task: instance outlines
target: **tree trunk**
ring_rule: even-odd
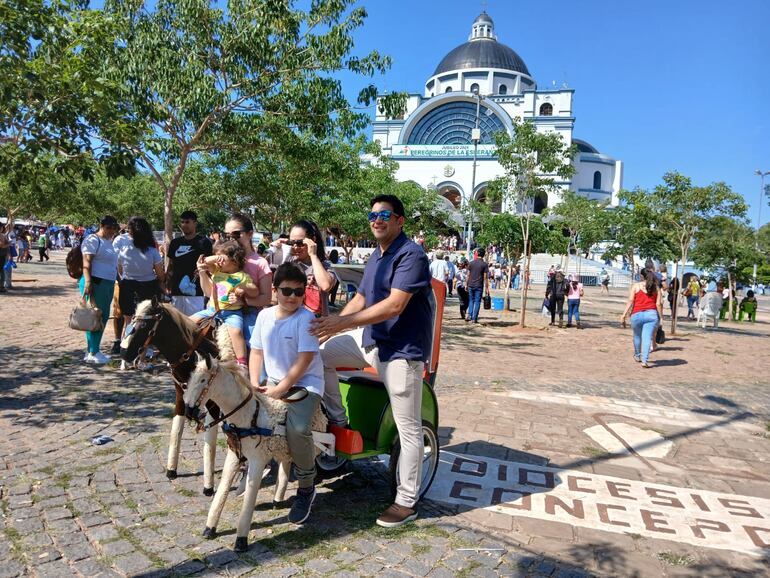
[[[683,244],[682,247],[682,257],[681,261],[682,265],[682,269],[679,275],[679,290],[680,292],[684,290],[683,284],[683,280],[684,272],[686,264],[687,256],[687,245]],[[671,334],[676,335],[677,324],[678,314],[678,307],[675,307],[672,314],[671,329]],[[676,295],[675,298],[678,304],[679,295]]]
[[[175,189],[170,186],[164,192],[164,242],[167,248],[173,238],[174,223],[173,202]]]
[[[509,302],[509,292],[511,284],[513,266],[512,263],[512,255],[510,250],[506,250],[505,255],[508,264],[507,267],[507,278],[504,296],[505,309],[510,311]]]
[[[733,297],[734,293],[734,278],[730,271],[728,271],[728,283],[729,299],[728,316],[727,320],[730,321],[733,319],[733,313],[735,305]]]
[[[531,241],[525,239],[525,245],[527,248],[525,259],[525,272],[523,280],[524,284],[522,292],[521,306],[521,310],[519,326],[523,328],[525,327],[525,322],[527,298],[528,288],[530,277],[531,244]]]

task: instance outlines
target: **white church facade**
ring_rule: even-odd
[[[398,161],[397,178],[402,181],[411,180],[426,188],[435,188],[447,203],[458,208],[471,197],[484,202],[488,183],[503,172],[494,155],[494,133],[504,130],[512,134],[512,118],[530,120],[541,132],[554,131],[560,133],[566,144],[577,144],[578,152],[574,161],[576,172],[570,181],[557,181],[563,189],[569,189],[587,197],[617,205],[623,170],[622,162],[598,151],[587,142],[574,137],[573,89],[540,89],[521,57],[512,49],[496,40],[493,20],[484,12],[473,22],[470,40],[447,53],[425,83],[423,94],[409,94],[404,118],[387,118],[377,109],[373,127],[373,139],[380,144],[383,153]],[[535,199],[533,210],[538,212],[559,202],[559,198]],[[473,172],[473,131],[478,123],[479,129],[475,179]]]

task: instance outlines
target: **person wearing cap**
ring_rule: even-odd
[[[399,526],[416,519],[424,447],[421,420],[422,370],[430,354],[432,335],[431,275],[427,256],[422,248],[404,234],[405,211],[402,201],[394,195],[382,194],[371,199],[368,221],[377,245],[368,261],[356,294],[338,316],[321,317],[314,321],[311,333],[321,339],[325,381],[324,396],[330,423],[343,426],[348,422],[340,393],[337,367],[374,368],[382,380],[388,393],[401,447],[398,465],[399,477],[395,501],[377,519],[377,525],[390,528]]]
[[[113,247],[112,241],[119,231],[119,225],[115,217],[107,215],[101,219],[98,231],[88,236],[83,242],[81,246],[83,257],[83,273],[79,282],[80,294],[102,312],[103,325],[105,327],[110,314],[115,282],[117,275],[117,263],[118,257]],[[83,360],[87,363],[94,364],[104,364],[111,358],[100,351],[103,330],[96,332],[86,331],[87,350]]]

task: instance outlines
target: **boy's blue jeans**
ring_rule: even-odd
[[[573,316],[574,315],[576,322],[579,323],[580,321],[579,307],[580,303],[580,299],[568,299],[568,325],[571,325]]]
[[[651,309],[635,313],[631,317],[631,325],[633,332],[634,356],[641,356],[641,361],[647,363],[652,342],[659,319],[657,310]]]
[[[478,318],[480,310],[480,305],[482,296],[483,288],[472,288],[468,287],[469,299],[469,305],[468,314],[470,319],[475,322]]]

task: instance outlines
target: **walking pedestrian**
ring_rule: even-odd
[[[467,261],[464,260],[459,262],[457,266],[456,287],[459,300],[460,314],[461,319],[466,320],[466,316],[469,304],[469,295],[467,287],[468,272]]]
[[[455,264],[450,260],[450,257],[447,253],[444,258],[446,262],[448,269],[447,284],[448,292],[448,296],[451,297],[453,296],[453,288],[454,282],[457,272],[457,268]]]
[[[117,275],[117,255],[112,244],[113,239],[119,230],[119,224],[113,216],[107,215],[101,219],[99,228],[97,232],[88,236],[82,243],[83,265],[83,274],[79,282],[80,294],[101,310],[103,323],[105,326],[109,317],[115,282]],[[109,361],[110,357],[100,352],[100,346],[104,330],[94,332],[86,331],[87,351],[83,359],[86,363],[97,364],[103,364]]]
[[[600,294],[607,293],[605,294],[609,295],[610,276],[607,270],[603,266],[600,273],[600,277],[601,285]]]
[[[5,266],[9,257],[10,249],[10,242],[6,230],[6,225],[0,224],[0,293],[5,293],[7,292],[5,280],[6,270]]]
[[[662,321],[662,299],[657,280],[653,273],[645,268],[640,270],[642,281],[634,283],[630,288],[628,301],[621,319],[622,326],[626,327],[626,321],[630,315],[633,334],[634,356],[635,361],[641,362],[643,367],[650,367],[648,363],[649,355],[655,334]]]
[[[46,262],[49,261],[48,248],[48,240],[47,235],[45,229],[41,229],[39,234],[38,241],[39,262],[43,262],[44,258]]]
[[[476,251],[477,258],[472,261],[468,264],[468,277],[467,286],[469,297],[469,311],[466,321],[478,322],[481,301],[484,290],[489,294],[489,281],[490,273],[488,264],[484,259],[486,253],[484,248],[480,247]]]
[[[570,278],[567,297],[568,307],[568,319],[567,326],[568,328],[572,327],[572,320],[574,316],[578,330],[582,328],[579,309],[580,305],[580,300],[584,293],[583,284],[579,282],[579,278],[575,275]]]
[[[558,313],[559,319],[559,327],[563,326],[564,301],[568,291],[568,284],[561,269],[556,269],[552,277],[550,278],[546,287],[546,293],[545,297],[549,300],[549,309],[551,316],[550,326],[554,326],[556,314]]]
[[[124,318],[124,328],[130,324],[138,303],[161,295],[165,279],[165,273],[160,253],[156,247],[151,227],[146,219],[134,216],[129,219],[127,227],[127,233],[120,235],[114,240],[113,246],[117,256],[119,277],[119,308]],[[120,339],[118,334],[115,339]]]

